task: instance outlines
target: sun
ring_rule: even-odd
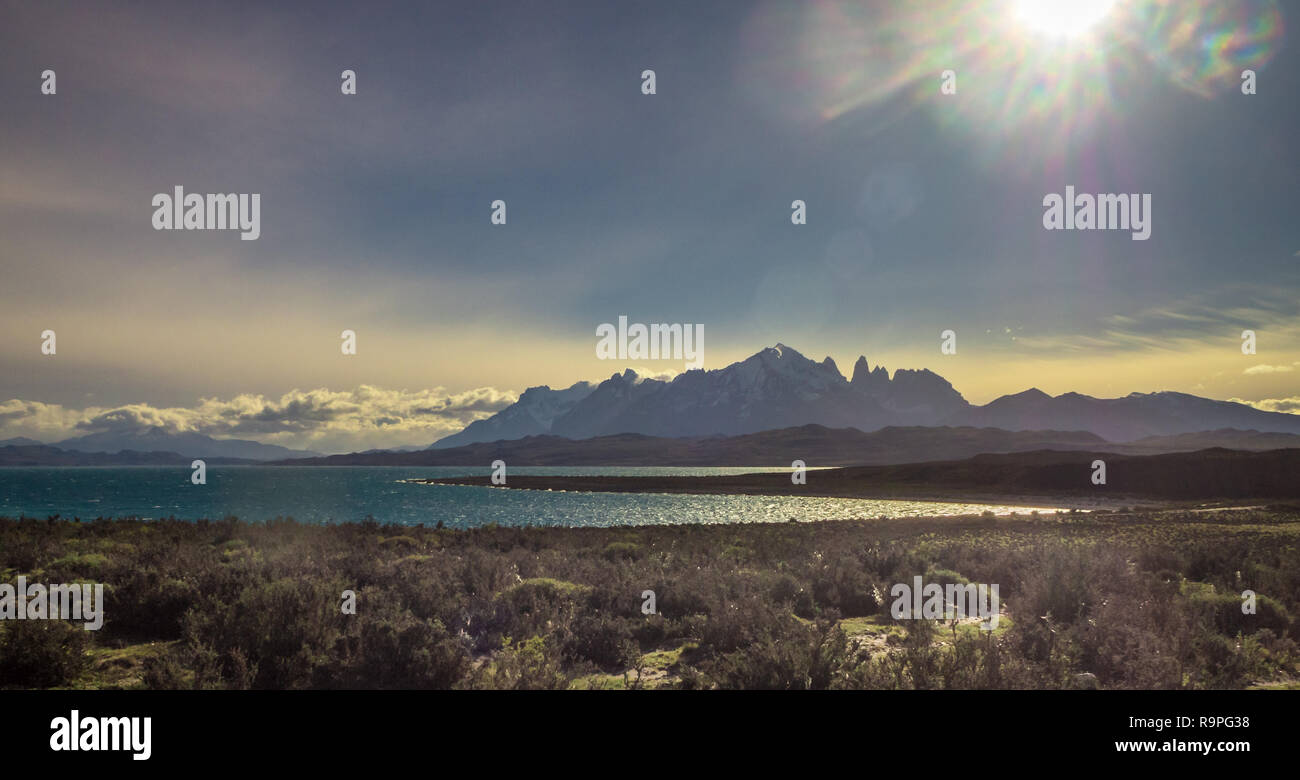
[[[1052,37],[1069,38],[1082,36],[1098,23],[1111,11],[1117,0],[1013,0],[1011,6],[1012,12],[1017,21],[1032,31]]]

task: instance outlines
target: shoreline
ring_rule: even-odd
[[[711,475],[617,476],[512,475],[503,480],[507,488],[596,492],[671,493],[772,496],[805,496],[884,500],[939,501],[1071,507],[1078,509],[1117,509],[1139,506],[1195,508],[1216,505],[1300,500],[1300,485],[1293,477],[1300,465],[1300,449],[1260,453],[1214,450],[1183,454],[1134,457],[1118,457],[1076,452],[1042,452],[982,455],[962,460],[918,462],[893,466],[857,466],[806,473],[797,485],[788,473],[774,472]],[[489,476],[427,476],[426,484],[491,485]]]
[[[1174,508],[1178,503],[1133,496],[1097,498],[1075,496],[1015,495],[1000,493],[965,492],[957,488],[931,492],[903,491],[865,492],[848,488],[800,486],[798,491],[780,490],[775,486],[764,486],[713,484],[662,484],[671,480],[709,481],[714,477],[638,477],[521,475],[509,478],[506,485],[492,485],[489,477],[477,476],[404,479],[405,484],[433,484],[548,492],[607,493],[632,493],[678,495],[734,495],[800,498],[835,498],[861,500],[1011,506],[1038,509],[1090,512],[1101,510],[1110,511],[1131,508],[1137,511],[1153,511]]]

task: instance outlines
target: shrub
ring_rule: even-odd
[[[612,542],[605,547],[602,554],[605,559],[612,562],[621,561],[632,561],[640,559],[642,552],[640,546],[634,543],[626,542]]]
[[[571,658],[590,661],[606,671],[628,669],[640,655],[632,639],[632,635],[626,620],[603,614],[578,616],[572,623],[570,635],[564,645],[564,653]]]
[[[58,620],[22,620],[0,622],[0,686],[12,686],[30,688],[46,688],[72,684],[87,666],[88,633],[82,625]]]
[[[492,661],[484,666],[474,681],[474,687],[483,688],[521,690],[546,690],[563,689],[567,687],[569,677],[562,671],[562,660],[560,650],[542,636],[534,636],[522,642],[516,642],[508,637],[503,641],[503,646]]]

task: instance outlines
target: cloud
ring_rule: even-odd
[[[1259,364],[1245,369],[1243,373],[1247,375],[1254,375],[1280,373],[1285,373],[1294,371],[1293,366],[1287,365],[1277,365]]]
[[[1300,395],[1288,398],[1274,399],[1266,399],[1251,401],[1238,398],[1227,399],[1232,402],[1244,404],[1264,411],[1288,413],[1300,413]]]
[[[0,402],[0,430],[4,430],[10,427],[24,424],[41,428],[54,428],[63,425],[63,410],[61,406],[32,401],[13,400]]]
[[[638,383],[647,380],[654,380],[666,382],[671,382],[681,372],[670,369],[653,369],[638,365],[629,366],[636,374]]]
[[[159,429],[172,433],[198,433],[219,438],[242,438],[289,446],[331,451],[426,444],[508,406],[517,399],[517,393],[485,387],[450,394],[442,388],[414,391],[386,389],[364,384],[350,391],[294,390],[275,398],[245,393],[228,399],[203,398],[193,407],[155,407],[145,403],[75,409],[60,405],[15,399],[0,403],[0,439],[21,435],[51,441],[84,434],[104,432],[127,433]]]
[[[1110,314],[1098,318],[1093,326],[1083,332],[1067,331],[1037,334],[1027,333],[1017,339],[1020,348],[1063,353],[1094,351],[1183,351],[1189,346],[1221,341],[1230,351],[1238,348],[1241,331],[1267,329],[1274,333],[1275,342],[1294,343],[1296,317],[1300,312],[1291,293],[1286,290],[1255,285],[1237,284],[1211,292],[1170,299],[1158,305],[1145,306],[1126,313]]]

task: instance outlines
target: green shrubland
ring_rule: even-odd
[[[1277,507],[1213,512],[1120,513],[735,525],[573,529],[490,527],[470,530],[354,524],[319,526],[292,522],[0,520],[0,571],[6,582],[103,582],[106,602],[103,629],[94,633],[62,621],[0,621],[0,687],[532,689],[575,688],[1212,688],[1287,687],[1300,678],[1300,509]],[[1004,614],[992,633],[973,623],[892,619],[890,587],[919,575],[931,583],[998,583]],[[356,614],[342,611],[344,590],[356,593]],[[1254,614],[1241,611],[1246,589],[1256,593]],[[646,590],[654,591],[654,614],[643,613]]]

